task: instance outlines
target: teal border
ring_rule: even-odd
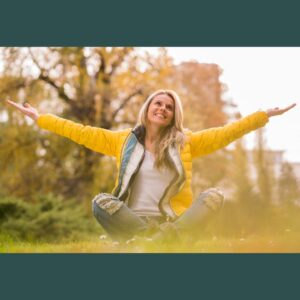
[[[231,254],[121,254],[91,254],[87,255],[71,254],[44,254],[24,255],[0,255],[0,269],[1,299],[52,299],[100,299],[122,299],[126,297],[130,299],[217,299],[279,299],[288,299],[298,294],[298,268],[300,260],[299,255]]]
[[[0,32],[0,46],[300,46],[299,30],[300,26],[299,10],[300,2],[288,0],[280,2],[267,0],[261,1],[256,0],[248,1],[228,0],[224,1],[218,0],[209,1],[197,0],[188,0],[181,2],[168,0],[162,1],[155,0],[149,1],[135,0],[123,1],[119,0],[107,1],[86,0],[81,2],[75,1],[60,1],[56,0],[48,1],[26,0],[28,1],[5,0],[1,5]]]

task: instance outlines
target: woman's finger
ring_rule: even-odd
[[[21,105],[10,100],[6,100],[6,102],[20,110],[22,110],[22,106]]]
[[[297,105],[296,104],[295,102],[294,104],[290,105],[287,107],[280,110],[281,115],[282,114],[288,111]]]
[[[296,103],[294,103],[285,108],[285,111],[287,111],[291,109],[296,106]]]

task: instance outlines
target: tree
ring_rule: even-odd
[[[231,177],[235,187],[234,198],[236,200],[241,204],[247,208],[251,202],[255,198],[255,194],[253,190],[253,184],[251,181],[249,174],[250,170],[249,169],[249,161],[248,156],[243,143],[243,139],[239,139],[235,144],[235,148],[233,152],[233,156],[232,177]]]
[[[282,204],[293,205],[300,199],[300,193],[299,186],[292,167],[288,162],[284,162],[282,165],[281,172],[278,183],[279,193],[279,198]]]
[[[229,117],[225,110],[231,105],[223,99],[223,94],[227,88],[220,80],[222,71],[218,65],[214,64],[205,64],[192,61],[182,63],[174,67],[173,79],[173,84],[176,86],[183,103],[185,120],[184,125],[190,129],[196,131],[213,127],[222,126],[229,121]],[[229,164],[227,149],[223,149],[202,158],[196,159],[193,163],[193,187],[195,195],[209,187],[218,185],[227,175]]]
[[[254,160],[256,168],[257,180],[257,185],[259,193],[258,196],[264,206],[267,207],[273,202],[273,195],[275,184],[273,165],[274,161],[273,162],[272,154],[266,150],[265,142],[263,134],[264,130],[263,128],[256,130],[256,148],[254,151]]]
[[[139,107],[148,94],[163,84],[172,63],[166,52],[162,49],[156,57],[138,55],[135,49],[127,47],[107,48],[94,48],[67,47],[63,48],[2,48],[3,70],[0,83],[0,97],[25,100],[38,107],[40,112],[51,112],[80,123],[110,129],[114,129],[134,125],[136,120]],[[25,179],[33,175],[42,193],[47,189],[58,191],[64,195],[80,199],[92,196],[101,178],[100,168],[107,170],[103,165],[100,155],[66,140],[46,132],[41,132],[36,129],[29,130],[29,122],[17,112],[8,111],[5,106],[2,110],[8,120],[0,127],[3,139],[1,147],[3,159],[1,165],[7,177],[10,169],[13,183],[9,184],[2,182],[7,192],[17,193],[21,196],[30,196],[37,190],[30,183],[31,191],[26,188]],[[24,140],[26,142],[28,153],[24,153]],[[17,174],[24,174],[20,179]],[[114,171],[111,167],[110,171],[112,175]],[[111,164],[111,160],[105,163]]]

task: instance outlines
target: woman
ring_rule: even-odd
[[[127,239],[137,234],[142,234],[146,232],[154,221],[161,224],[159,232],[154,235],[155,238],[163,238],[171,234],[198,231],[206,221],[222,207],[224,197],[218,189],[210,189],[202,193],[194,201],[191,188],[192,170],[192,159],[211,153],[227,145],[251,131],[264,126],[271,117],[282,114],[294,107],[295,103],[283,109],[276,108],[265,111],[259,111],[223,127],[209,129],[196,132],[192,132],[183,128],[183,115],[181,103],[177,94],[171,90],[158,90],[147,98],[140,111],[137,126],[133,129],[127,129],[119,131],[114,131],[82,125],[48,114],[39,114],[37,110],[28,104],[20,105],[11,101],[7,102],[35,121],[40,128],[46,129],[66,137],[95,151],[116,157],[118,170],[118,174],[115,187],[112,194],[99,194],[93,200],[93,211],[97,220],[111,237],[118,239]]]

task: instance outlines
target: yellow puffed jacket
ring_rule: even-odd
[[[266,113],[262,111],[258,111],[246,117],[222,127],[218,127],[195,132],[186,129],[185,133],[187,138],[184,147],[181,149],[174,147],[168,149],[169,158],[173,165],[176,171],[176,175],[165,191],[159,203],[159,207],[162,214],[173,219],[182,214],[190,205],[193,198],[191,186],[192,174],[192,160],[197,157],[205,155],[224,147],[230,143],[251,131],[264,126],[268,121],[268,117]],[[128,201],[130,190],[130,185],[143,160],[145,150],[143,140],[145,133],[145,129],[141,126],[118,131],[113,131],[95,127],[86,126],[49,114],[43,114],[38,118],[37,123],[40,128],[46,129],[70,139],[77,143],[97,152],[116,157],[118,172],[116,183],[113,194],[123,201]]]

